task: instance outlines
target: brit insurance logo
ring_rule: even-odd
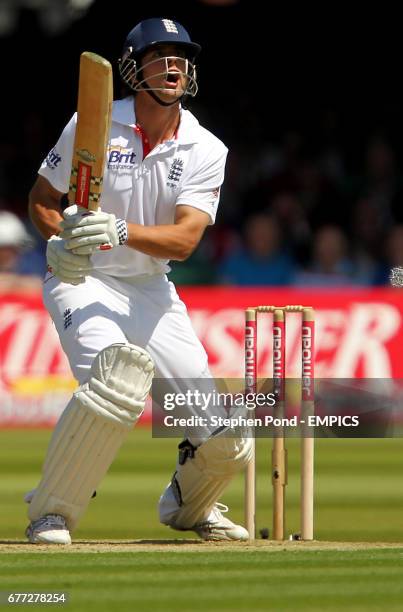
[[[107,165],[108,169],[133,169],[135,162],[136,154],[134,153],[132,148],[127,148],[116,145],[110,145],[107,150]]]
[[[184,164],[183,160],[179,158],[175,158],[172,163],[168,175],[167,186],[172,188],[176,188],[179,182],[182,175]]]
[[[57,167],[61,160],[62,159],[60,154],[59,154],[55,148],[53,148],[49,153],[46,158],[45,161],[46,166],[47,166],[52,170],[53,170]]]

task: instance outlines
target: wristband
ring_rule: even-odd
[[[122,219],[116,219],[116,226],[118,238],[118,241],[119,245],[123,245],[127,242],[128,238],[128,230],[126,221]]]

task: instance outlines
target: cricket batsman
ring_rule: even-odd
[[[196,59],[201,50],[181,24],[171,19],[153,18],[140,22],[127,35],[118,69],[128,95],[113,103],[111,127],[107,146],[101,205],[95,212],[72,204],[62,212],[61,199],[68,191],[77,118],[75,114],[43,163],[29,196],[29,209],[32,220],[47,242],[48,272],[44,280],[44,302],[54,322],[78,386],[53,432],[38,486],[26,496],[30,523],[25,533],[30,543],[71,544],[71,535],[127,435],[141,415],[154,376],[165,380],[178,379],[200,380],[206,386],[212,385],[206,353],[193,329],[185,306],[168,277],[170,260],[185,261],[197,247],[207,227],[215,222],[228,150],[221,141],[201,126],[193,114],[184,108],[185,97],[197,95]],[[219,499],[234,476],[246,466],[251,456],[251,439],[207,429],[203,432],[186,429],[175,471],[159,502],[160,522],[174,529],[195,531],[203,540],[248,540],[248,531],[223,516]]]

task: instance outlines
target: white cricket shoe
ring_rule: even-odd
[[[55,514],[48,514],[34,521],[32,521],[25,531],[26,536],[31,544],[50,544],[71,545],[71,539],[70,534],[67,528],[65,519],[63,516]]]
[[[245,541],[249,539],[249,533],[244,527],[235,524],[227,518],[224,517],[222,513],[228,512],[228,507],[225,505],[217,502],[206,520],[196,524],[192,529],[194,531],[204,540],[209,541]]]

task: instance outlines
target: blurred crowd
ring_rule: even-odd
[[[403,265],[403,177],[393,148],[381,132],[369,138],[354,166],[354,172],[348,169],[347,154],[340,148],[322,146],[315,154],[305,149],[302,136],[296,132],[285,133],[280,145],[265,144],[257,156],[255,150],[240,147],[230,150],[226,180],[216,226],[208,230],[201,248],[181,269],[174,265],[173,275],[178,283],[204,282],[225,284],[311,287],[380,286],[389,284],[390,268]]]
[[[361,156],[349,167],[347,151],[323,141],[314,151],[306,146],[303,136],[297,130],[284,133],[277,143],[263,142],[258,147],[250,143],[226,142],[230,149],[225,180],[216,225],[208,228],[201,245],[188,261],[172,264],[171,278],[179,284],[218,284],[310,287],[375,286],[388,285],[390,268],[403,264],[403,177],[394,148],[382,132],[373,133],[362,148]],[[26,210],[27,195],[42,157],[46,152],[43,132],[36,116],[27,115],[22,128],[27,144],[23,154],[6,147],[2,152],[0,180],[0,272],[42,277],[46,268],[45,244],[30,223]],[[16,176],[16,167],[25,171]]]
[[[190,108],[204,125],[224,141],[230,150],[216,225],[209,227],[199,248],[188,261],[172,264],[171,278],[179,284],[209,284],[323,286],[380,286],[388,284],[390,267],[403,264],[403,131],[400,95],[391,88],[396,72],[383,88],[379,79],[400,55],[360,37],[360,54],[353,36],[353,53],[348,52],[345,38],[341,46],[337,28],[333,45],[328,27],[318,27],[316,20],[310,20],[304,5],[300,18],[290,19],[287,8],[283,17],[267,20],[262,3],[253,6],[245,0],[191,0],[175,5],[175,16],[188,27],[203,49],[198,68],[199,91]],[[26,70],[22,81],[12,62],[4,62],[4,79],[10,92],[0,139],[0,211],[14,213],[27,235],[22,239],[21,228],[0,233],[0,271],[41,278],[46,268],[45,244],[26,216],[27,196],[43,157],[51,149],[76,104],[76,84],[79,53],[87,47],[110,59],[117,58],[129,24],[145,17],[166,13],[166,2],[151,0],[144,9],[132,6],[125,19],[101,0],[81,4],[74,19],[66,19],[67,1],[15,2],[6,2],[8,12],[16,15],[9,33],[4,31],[5,11],[0,17],[0,47],[3,57],[12,57],[16,49],[29,48],[31,65],[42,65],[44,70]],[[241,41],[240,50],[235,53],[234,41]],[[268,87],[268,94],[261,93],[262,82]],[[35,92],[27,103],[25,92]],[[278,23],[287,25],[286,35]],[[323,67],[317,50],[322,49]],[[312,41],[312,56],[306,41]]]

